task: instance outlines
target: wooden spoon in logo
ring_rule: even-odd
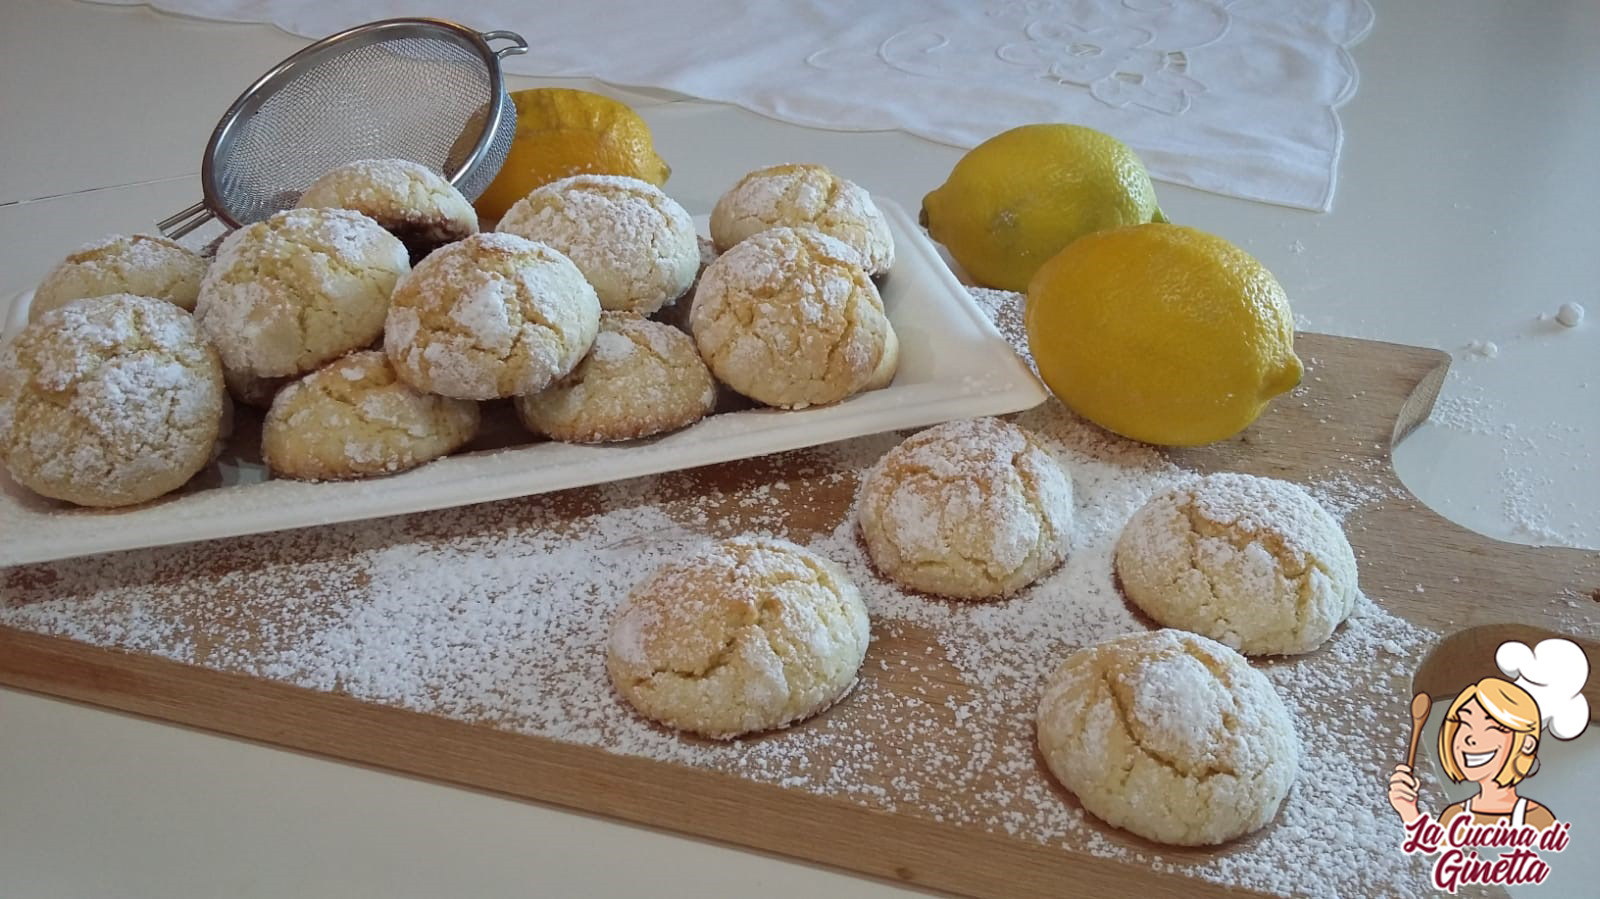
[[[1406,761],[1407,768],[1414,768],[1415,753],[1422,730],[1431,709],[1431,697],[1425,693],[1416,693],[1411,703],[1411,713],[1413,725]]]

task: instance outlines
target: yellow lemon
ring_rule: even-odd
[[[662,187],[671,172],[666,163],[656,154],[648,125],[630,108],[617,100],[587,91],[559,88],[541,88],[511,92],[517,115],[516,133],[505,162],[492,182],[474,204],[480,216],[489,221],[497,220],[516,202],[541,185],[576,174],[607,174],[631,176]]]
[[[1282,287],[1256,259],[1224,239],[1191,228],[1155,223],[1100,232],[1077,240],[1039,269],[1028,289],[1025,319],[1031,353],[1046,384],[1068,407],[1111,431],[1145,442],[1168,445],[1196,445],[1232,437],[1256,419],[1271,398],[1297,386],[1304,370],[1293,348],[1293,319]]]
[[[969,275],[983,285],[1014,291],[1024,291],[1037,269],[1072,241],[1099,230],[1163,220],[1149,176],[1137,156],[1118,140],[1088,127],[1062,124],[1035,124],[1008,130],[971,149],[955,166],[945,184],[924,197],[921,219],[933,238],[944,244]]]

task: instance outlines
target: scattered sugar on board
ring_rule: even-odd
[[[628,754],[732,772],[759,781],[1259,890],[1318,897],[1420,893],[1426,872],[1396,851],[1402,829],[1384,801],[1385,770],[1404,752],[1407,667],[1431,637],[1365,599],[1325,649],[1306,658],[1262,663],[1294,716],[1304,744],[1301,776],[1274,824],[1255,836],[1209,852],[1153,847],[1092,821],[1050,780],[1036,760],[1032,721],[1039,685],[1069,649],[1142,627],[1111,582],[1111,549],[1123,523],[1149,495],[1191,476],[1153,450],[1109,436],[1051,404],[1018,417],[1059,459],[1074,481],[1076,525],[1068,562],[1011,601],[987,604],[944,603],[906,594],[875,576],[857,538],[853,517],[806,522],[817,492],[854,488],[860,475],[899,439],[885,435],[750,463],[740,485],[684,491],[676,480],[643,479],[582,491],[568,504],[529,500],[229,541],[228,552],[176,547],[0,571],[0,622],[16,626]],[[874,644],[853,695],[822,717],[785,732],[726,745],[682,738],[637,718],[613,695],[604,670],[604,640],[614,607],[654,568],[707,538],[764,531],[804,542],[842,565],[862,590],[874,617]],[[1369,495],[1340,481],[1312,492],[1344,496],[1348,513]]]
[[[1468,433],[1490,436],[1501,434],[1501,427],[1495,423],[1502,420],[1503,405],[1489,398],[1483,385],[1468,382],[1458,369],[1452,369],[1447,376],[1444,387],[1429,417],[1430,422],[1438,426]]]
[[[1556,477],[1538,473],[1552,470],[1552,462],[1580,475],[1595,469],[1595,449],[1582,440],[1579,426],[1560,422],[1530,428],[1509,422],[1504,404],[1489,397],[1485,388],[1459,367],[1451,367],[1427,424],[1480,438],[1492,438],[1503,460],[1495,490],[1486,489],[1477,508],[1497,506],[1508,531],[1519,539],[1542,544],[1586,548],[1585,534],[1591,534],[1600,519],[1600,511],[1569,499],[1566,509],[1552,509],[1546,498],[1560,495]]]
[[[1410,500],[1405,491],[1396,484],[1362,476],[1362,471],[1376,467],[1377,461],[1367,457],[1359,460],[1352,457],[1345,460],[1346,467],[1302,485],[1336,520],[1344,523],[1351,513],[1360,509],[1378,506],[1391,501]]]

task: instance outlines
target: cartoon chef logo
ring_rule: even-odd
[[[1570,824],[1560,821],[1559,812],[1525,793],[1525,782],[1538,772],[1540,746],[1544,739],[1575,740],[1589,725],[1589,705],[1582,693],[1590,668],[1583,650],[1569,640],[1548,639],[1531,648],[1521,642],[1505,642],[1496,651],[1496,664],[1503,677],[1486,677],[1465,687],[1449,705],[1436,739],[1442,772],[1455,784],[1471,782],[1478,793],[1448,806],[1436,818],[1418,805],[1419,782],[1412,768],[1418,740],[1432,703],[1427,694],[1418,694],[1412,701],[1413,730],[1407,762],[1397,766],[1389,781],[1388,799],[1406,826],[1405,852],[1434,855],[1433,885],[1453,893],[1461,885],[1542,883],[1550,869],[1543,855],[1561,852],[1568,843]]]

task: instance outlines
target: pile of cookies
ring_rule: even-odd
[[[1125,525],[1114,553],[1115,576],[1127,598],[1158,626],[1072,652],[1043,687],[1036,718],[1040,752],[1051,773],[1101,819],[1161,843],[1211,846],[1256,831],[1272,819],[1297,777],[1300,747],[1292,719],[1271,682],[1242,655],[1288,655],[1314,651],[1351,615],[1359,592],[1354,554],[1337,522],[1302,489],[1286,482],[1238,474],[1215,474],[1154,496]],[[859,593],[836,564],[790,542],[736,537],[670,563],[630,594],[612,622],[607,667],[618,693],[646,717],[686,732],[721,739],[787,726],[840,702],[854,683],[870,637],[870,620]],[[990,601],[1010,597],[1064,563],[1072,543],[1074,501],[1071,480],[1050,452],[1028,431],[995,418],[952,422],[915,434],[884,455],[864,476],[854,504],[860,538],[877,573],[907,590],[949,600]],[[1071,602],[1071,597],[1034,597],[1016,601]]]
[[[226,235],[211,262],[172,241],[142,235],[101,240],[64,259],[36,290],[28,326],[0,352],[0,459],[15,481],[44,496],[92,507],[143,503],[182,486],[211,461],[230,432],[234,403],[263,410],[261,456],[274,476],[313,480],[358,478],[404,471],[469,446],[486,415],[514,412],[532,436],[582,444],[632,440],[686,428],[715,410],[721,385],[757,403],[789,410],[832,403],[892,381],[899,345],[873,278],[888,273],[895,253],[886,222],[865,191],[818,165],[780,165],[746,174],[716,205],[710,232],[718,257],[702,270],[701,241],[685,209],[650,183],[620,176],[578,175],[541,186],[511,207],[493,232],[481,232],[471,203],[437,173],[401,160],[368,160],[330,171],[304,191],[298,206]]]
[[[884,219],[863,190],[820,166],[781,165],[747,174],[714,207],[710,231],[716,257],[707,266],[689,214],[652,184],[625,177],[578,175],[542,186],[512,206],[493,232],[481,232],[471,205],[438,175],[408,162],[359,162],[326,174],[291,209],[227,235],[212,262],[160,237],[113,238],[84,248],[60,264],[37,289],[29,325],[0,350],[0,460],[16,481],[42,495],[90,507],[138,504],[179,488],[211,461],[229,432],[234,403],[264,409],[261,455],[275,476],[317,480],[365,477],[407,470],[469,446],[486,416],[507,409],[534,435],[582,444],[632,440],[691,426],[717,407],[719,384],[757,403],[787,410],[832,403],[892,381],[899,347],[874,280],[892,268],[895,250]],[[1241,655],[1290,655],[1316,650],[1352,612],[1358,595],[1355,557],[1336,521],[1301,489],[1282,481],[1220,473],[1154,496],[1124,527],[1113,560],[1124,595],[1159,627],[1072,652],[1043,687],[1035,721],[1044,763],[1093,815],[1153,840],[1188,845],[1217,844],[1256,830],[1272,819],[1298,773],[1299,737],[1273,685]],[[787,540],[738,536],[671,561],[633,591],[615,615],[606,648],[608,673],[619,695],[647,718],[704,738],[727,739],[794,725],[847,697],[871,642],[871,618],[861,593],[837,564]],[[1070,477],[1036,436],[1000,419],[975,419],[922,430],[888,452],[862,478],[855,512],[865,551],[881,577],[929,597],[974,602],[1008,599],[1063,564],[1073,546],[1074,494]]]

